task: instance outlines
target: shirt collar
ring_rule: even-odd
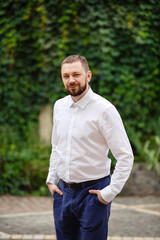
[[[94,93],[91,88],[88,90],[88,91],[79,101],[75,102],[73,100],[71,96],[69,94],[68,105],[69,107],[76,106],[81,107],[79,108],[84,109],[90,100],[90,99],[94,99],[93,98]]]

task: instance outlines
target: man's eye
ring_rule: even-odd
[[[74,77],[79,77],[81,75],[79,74],[74,74]]]
[[[67,79],[68,77],[68,75],[64,75],[64,78]]]

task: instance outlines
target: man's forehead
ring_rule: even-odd
[[[76,72],[82,70],[83,69],[82,65],[80,61],[76,61],[78,62],[68,63],[64,63],[62,66],[61,72],[64,72],[62,73],[67,72],[71,72],[69,71],[73,72],[72,71]]]

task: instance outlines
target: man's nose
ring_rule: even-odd
[[[69,80],[70,83],[75,82],[75,80],[73,76],[71,76],[70,75]]]

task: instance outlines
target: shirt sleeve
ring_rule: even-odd
[[[111,181],[110,185],[101,190],[101,195],[104,200],[108,202],[112,201],[115,197],[122,189],[130,174],[133,164],[133,158],[134,160],[132,149],[125,130],[120,116],[118,112],[114,106],[111,106],[102,113],[100,121],[101,129],[101,131],[105,139],[108,146],[116,160],[116,165],[113,174],[112,173]]]
[[[56,134],[56,122],[54,118],[55,108],[54,106],[53,117],[54,120],[53,121],[52,138],[51,139],[52,149],[50,157],[50,161],[49,172],[47,178],[46,183],[50,183],[57,184],[59,179],[57,174],[56,171],[56,163],[58,159],[58,154],[56,150],[57,141]]]

